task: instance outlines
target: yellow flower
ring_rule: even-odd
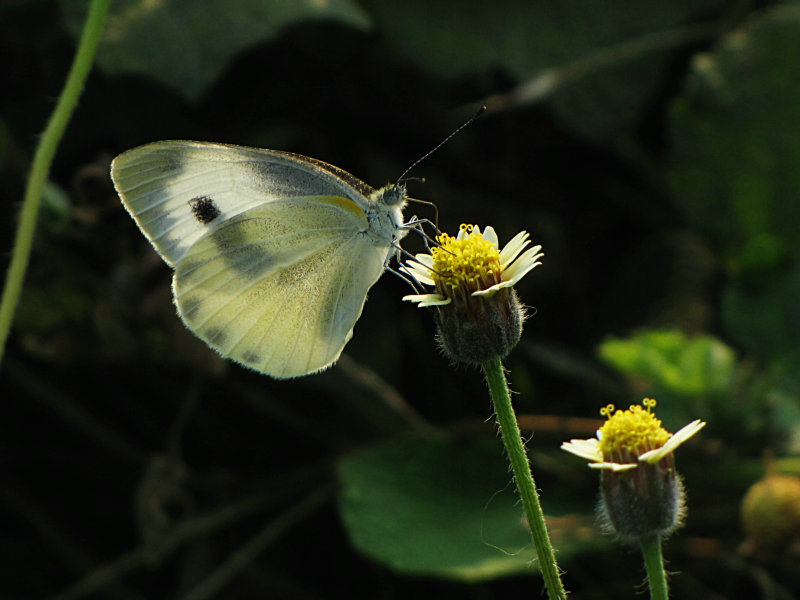
[[[614,410],[613,404],[601,409],[601,413],[609,418],[597,432],[597,438],[575,439],[562,444],[561,449],[591,461],[590,468],[620,471],[636,468],[641,462],[653,464],[672,454],[674,450],[701,430],[707,424],[700,420],[693,421],[673,435],[666,431],[651,410],[655,405],[655,400],[645,398],[643,403],[647,410],[637,405],[630,406],[628,410]]]
[[[626,410],[615,410],[612,404],[600,410],[608,419],[598,431],[596,438],[572,440],[561,445],[562,449],[590,461],[589,466],[600,470],[601,499],[599,505],[599,515],[604,529],[616,533],[623,541],[640,542],[655,535],[665,536],[680,526],[687,508],[682,481],[676,471],[673,453],[679,446],[699,432],[707,424],[700,420],[693,421],[673,435],[663,428],[660,421],[652,412],[656,400],[645,398],[642,406],[632,405]]]
[[[442,306],[454,301],[465,302],[468,297],[490,297],[500,290],[514,285],[531,270],[542,263],[537,260],[544,256],[539,245],[530,248],[520,255],[524,248],[531,243],[527,232],[522,231],[499,251],[497,234],[491,226],[486,227],[482,233],[477,225],[462,224],[456,238],[444,233],[437,237],[440,246],[432,249],[430,254],[417,254],[414,261],[406,261],[402,269],[421,284],[436,287],[436,293],[408,295],[402,299],[417,303],[419,307]]]
[[[435,292],[405,296],[404,300],[415,302],[420,307],[432,307],[438,330],[437,338],[446,355],[456,362],[477,365],[496,357],[504,358],[519,341],[525,314],[512,286],[531,270],[542,263],[537,260],[543,256],[539,245],[524,250],[530,244],[528,232],[520,232],[503,249],[499,249],[497,235],[492,227],[486,227],[482,233],[478,226],[462,224],[456,237],[443,233],[437,237],[438,246],[432,249],[430,254],[417,254],[415,260],[406,262],[401,268],[423,286],[435,286]]]

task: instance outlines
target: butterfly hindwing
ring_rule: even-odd
[[[175,266],[173,288],[179,312],[189,328],[220,353],[252,368],[276,377],[293,377],[321,370],[336,360],[352,334],[353,327],[361,313],[368,290],[382,274],[388,249],[375,246],[364,234],[368,224],[363,210],[352,200],[339,196],[314,196],[274,200],[246,210],[221,222],[208,225],[206,230],[183,254]]]

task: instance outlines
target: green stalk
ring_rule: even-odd
[[[43,190],[56,149],[74,110],[89,72],[102,31],[110,0],[92,0],[74,61],[53,113],[37,147],[29,176],[11,259],[0,303],[0,364],[21,292],[29,260]]]
[[[641,550],[644,558],[650,592],[650,596],[651,600],[668,600],[668,588],[666,575],[663,562],[661,538],[658,534],[640,540]]]
[[[527,456],[511,401],[503,367],[498,356],[482,364],[492,398],[497,419],[525,512],[536,551],[540,568],[550,600],[566,600],[566,594],[561,581],[558,567],[550,540]]]

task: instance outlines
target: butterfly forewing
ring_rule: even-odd
[[[112,163],[112,178],[125,206],[164,260],[174,266],[196,240],[205,234],[211,222],[222,222],[254,207],[283,198],[327,195],[347,197],[365,207],[371,187],[345,172],[324,162],[289,153],[230,145],[182,141],[163,141],[144,145],[121,154]],[[198,206],[206,209],[198,212]]]
[[[382,273],[388,249],[374,246],[363,234],[368,224],[363,211],[355,202],[343,197],[317,196],[307,198],[278,200],[253,208],[208,229],[188,250],[176,266],[173,288],[180,314],[189,328],[222,354],[259,371],[278,377],[294,377],[323,369],[338,358],[363,308],[367,292]]]

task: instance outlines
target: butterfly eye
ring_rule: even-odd
[[[406,189],[404,184],[390,184],[378,190],[377,197],[378,202],[386,206],[392,206],[403,203],[406,198]]]

